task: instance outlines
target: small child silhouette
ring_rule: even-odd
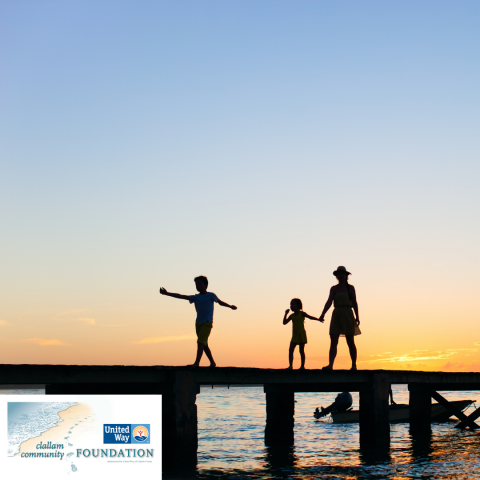
[[[307,339],[304,323],[305,318],[306,318],[323,322],[324,321],[309,315],[303,311],[302,300],[295,298],[290,301],[290,308],[293,312],[288,318],[289,309],[286,310],[283,320],[284,326],[292,320],[292,337],[289,349],[289,365],[288,369],[293,369],[293,356],[296,346],[299,345],[301,360],[301,365],[300,369],[305,369],[305,354],[304,350]]]

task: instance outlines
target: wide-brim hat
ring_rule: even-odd
[[[348,275],[352,274],[350,273],[352,272],[348,272],[344,266],[339,266],[332,274],[336,276],[339,273],[344,273]]]

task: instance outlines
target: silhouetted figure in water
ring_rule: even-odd
[[[352,366],[351,370],[357,370],[356,366],[357,352],[354,340],[354,336],[361,334],[359,327],[360,323],[356,298],[355,289],[352,285],[348,284],[348,277],[349,273],[344,266],[340,266],[333,273],[338,280],[338,284],[330,288],[330,294],[319,320],[323,321],[325,314],[334,302],[334,308],[331,319],[330,332],[331,344],[329,354],[329,365],[322,368],[325,370],[332,370],[337,353],[337,349],[338,341],[340,336],[345,336],[349,349],[352,362]],[[353,316],[352,307],[355,313]]]
[[[290,303],[290,308],[293,312],[288,318],[289,309],[286,310],[283,320],[283,324],[285,325],[292,321],[292,337],[289,349],[289,365],[288,369],[293,369],[293,359],[294,351],[297,345],[299,346],[301,361],[301,365],[300,369],[305,369],[305,354],[304,350],[307,339],[304,323],[305,318],[319,321],[319,319],[308,314],[302,311],[303,307],[301,300],[297,298],[293,298]]]
[[[348,392],[343,392],[338,394],[333,403],[329,406],[325,408],[321,407],[321,412],[317,407],[314,413],[314,418],[318,419],[327,415],[332,412],[344,412],[352,406],[353,400],[351,394]]]
[[[208,340],[213,324],[213,320],[214,302],[226,307],[236,310],[236,306],[228,304],[222,301],[212,292],[207,292],[208,284],[208,279],[204,276],[199,276],[194,279],[197,290],[199,294],[189,296],[174,293],[170,293],[163,287],[160,288],[160,294],[170,296],[175,298],[187,300],[191,303],[195,303],[195,308],[197,312],[196,323],[197,345],[197,354],[195,362],[192,366],[198,367],[204,351],[210,362],[210,367],[215,367],[216,365],[208,345]]]

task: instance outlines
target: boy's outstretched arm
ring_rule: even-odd
[[[219,299],[218,300],[219,305],[230,308],[233,310],[236,310],[237,308],[236,306],[227,304],[228,303],[224,302]]]
[[[168,292],[165,288],[161,287],[160,290],[160,294],[173,297],[174,298],[189,300],[189,297],[190,296],[173,293]]]
[[[304,317],[312,320],[318,320],[316,321],[324,322],[324,319],[320,319],[316,317],[314,317],[304,312],[302,313],[304,313]]]

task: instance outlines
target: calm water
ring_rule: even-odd
[[[256,479],[290,478],[319,479],[480,479],[480,432],[460,431],[452,427],[455,423],[433,424],[431,438],[413,442],[407,424],[391,425],[391,450],[383,455],[359,451],[359,424],[332,424],[328,419],[315,420],[312,415],[315,407],[329,404],[335,399],[336,393],[308,393],[296,394],[295,419],[295,446],[291,448],[267,448],[263,441],[265,421],[265,396],[261,387],[244,388],[203,388],[197,399],[199,419],[199,444],[197,478],[225,477],[234,480],[249,478]],[[449,399],[480,399],[479,392],[452,392],[443,394]],[[397,403],[408,403],[408,391],[406,386],[394,387],[394,398]],[[354,394],[354,407],[358,408],[358,394]]]
[[[412,441],[407,424],[391,425],[391,447],[388,453],[381,454],[359,451],[359,425],[333,424],[326,419],[316,420],[311,416],[315,407],[329,404],[335,399],[336,393],[308,393],[296,394],[295,421],[295,446],[291,448],[266,448],[263,441],[265,421],[265,396],[261,387],[242,388],[203,388],[197,399],[199,422],[198,468],[194,471],[184,471],[180,469],[164,474],[164,479],[202,479],[225,478],[232,480],[259,479],[323,479],[327,480],[354,479],[480,479],[480,432],[460,431],[452,427],[455,423],[432,424],[432,435],[428,439]],[[442,394],[448,399],[478,399],[480,405],[480,392],[452,392]],[[406,387],[398,386],[393,389],[396,403],[408,403],[408,392]],[[0,390],[0,394],[45,393],[40,390],[12,391]],[[354,408],[358,408],[358,394],[353,394]]]

